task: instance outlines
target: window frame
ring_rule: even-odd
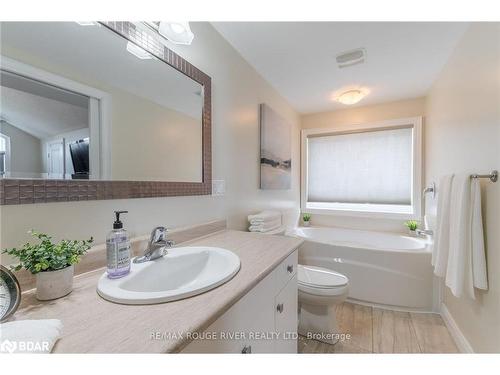
[[[0,137],[4,139],[5,141],[5,147],[4,170],[5,174],[4,175],[0,175],[0,178],[6,178],[10,176],[11,168],[11,150],[10,137],[0,132]]]
[[[417,117],[403,118],[368,123],[354,124],[323,128],[305,129],[301,130],[301,211],[304,213],[343,216],[373,218],[400,219],[403,220],[421,220],[422,212],[422,176],[423,172],[422,127],[422,116]],[[410,126],[413,128],[412,151],[412,180],[411,203],[411,212],[400,212],[388,210],[377,209],[378,204],[371,206],[371,211],[369,206],[361,204],[346,204],[342,207],[332,208],[336,204],[325,204],[325,208],[314,208],[308,207],[307,196],[308,198],[308,155],[307,138],[313,136],[322,136],[348,134],[381,130],[397,129],[404,126]],[[322,204],[314,203],[315,207]],[[347,209],[347,205],[352,206]]]

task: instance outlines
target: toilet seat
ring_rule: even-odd
[[[347,277],[339,273],[325,268],[319,267],[300,265],[299,263],[298,268],[298,286],[299,292],[317,296],[332,297],[345,295],[348,291],[348,283],[349,281]]]
[[[339,273],[325,268],[319,267],[302,265],[298,265],[298,282],[299,286],[303,286],[308,288],[323,289],[329,289],[340,288],[348,285],[349,279],[345,276]]]

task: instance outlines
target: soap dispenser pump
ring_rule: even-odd
[[[108,235],[106,239],[107,259],[107,273],[108,277],[113,279],[122,277],[126,275],[130,272],[130,260],[131,256],[130,251],[130,243],[127,231],[123,228],[123,224],[120,219],[120,215],[129,212],[127,211],[115,211],[115,220],[113,223],[113,230]]]

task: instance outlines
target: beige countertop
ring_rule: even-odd
[[[188,332],[201,332],[218,318],[268,274],[302,243],[301,239],[282,236],[270,236],[238,231],[225,230],[212,235],[180,244],[184,245],[221,247],[232,251],[240,257],[241,268],[237,275],[228,282],[206,293],[182,300],[154,305],[122,305],[109,302],[101,298],[96,291],[97,281],[104,271],[103,268],[75,276],[73,293],[60,299],[43,302],[36,300],[33,292],[25,293],[20,307],[14,315],[14,320],[33,319],[60,319],[64,324],[63,335],[52,352],[59,353],[156,353],[179,352],[189,343]]]

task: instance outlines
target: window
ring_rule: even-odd
[[[421,164],[421,118],[413,118],[388,121],[377,123],[330,129],[304,130],[302,134],[302,169],[302,211],[312,213],[327,213],[360,216],[378,216],[400,218],[420,218]]]
[[[10,138],[4,134],[0,133],[0,175],[1,177],[5,176],[7,172],[10,172]]]

